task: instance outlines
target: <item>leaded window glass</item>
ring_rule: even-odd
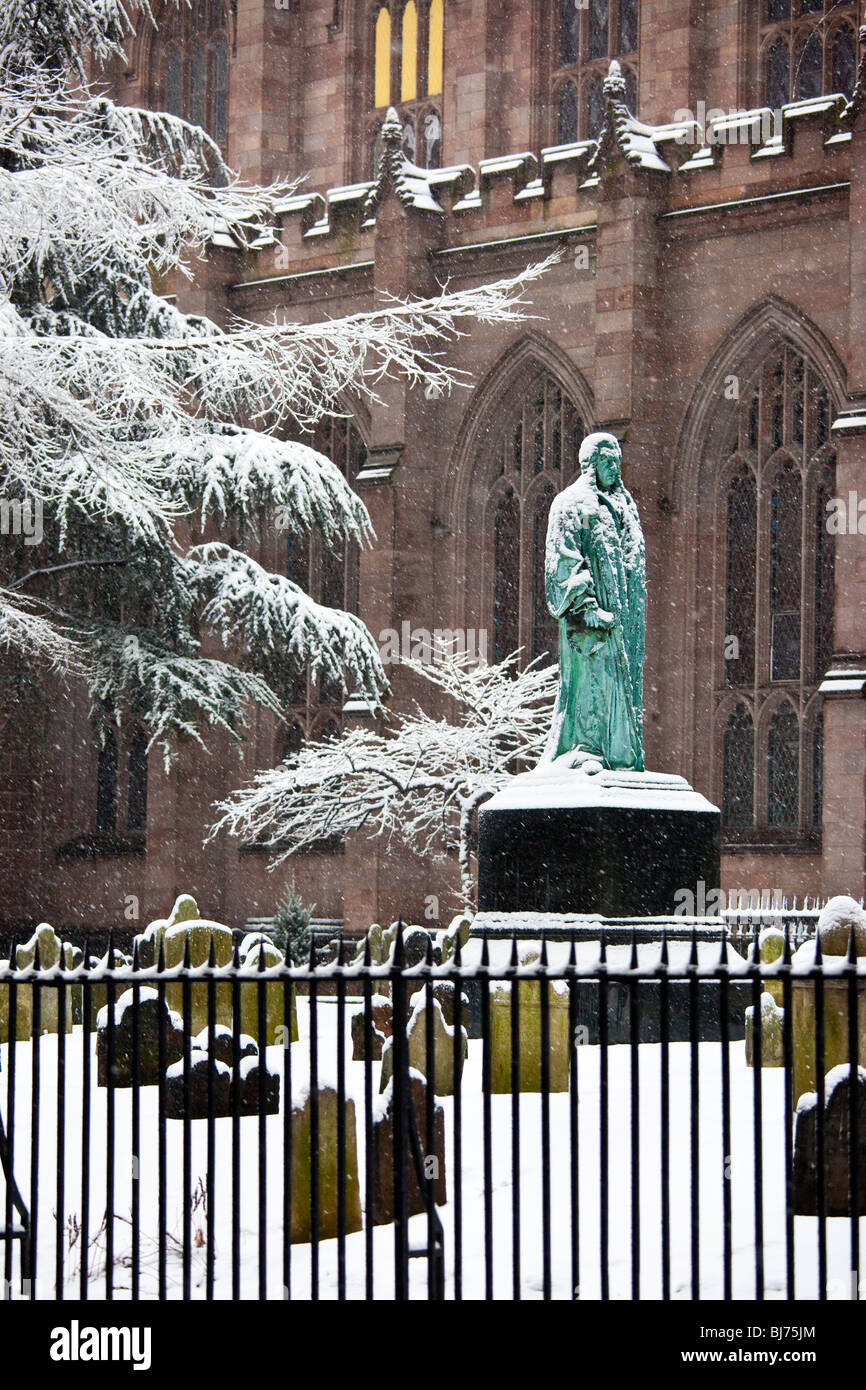
[[[770,723],[767,746],[768,796],[767,818],[770,827],[792,828],[797,826],[799,810],[799,754],[800,744],[798,720],[793,708],[786,702],[775,712]]]

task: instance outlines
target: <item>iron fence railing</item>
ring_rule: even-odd
[[[547,941],[472,939],[443,963],[406,964],[402,932],[384,965],[365,958],[301,967],[230,962],[184,963],[76,968],[0,967],[0,1182],[5,1186],[2,1258],[7,1296],[46,1299],[651,1298],[734,1299],[859,1297],[861,1261],[859,1215],[866,1210],[866,968],[851,941],[847,954],[823,957],[814,940],[797,951],[790,932],[777,962],[743,959],[725,939],[707,940],[696,929],[685,938]]]

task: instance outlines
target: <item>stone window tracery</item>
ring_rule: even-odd
[[[426,168],[440,167],[442,159],[442,98],[444,74],[444,0],[386,0],[375,5],[368,15],[370,91],[371,114],[368,125],[367,146],[369,152],[367,177],[375,177],[381,148],[379,134],[386,109],[393,104],[397,109],[404,127],[404,151],[409,161]]]
[[[856,79],[858,5],[835,0],[763,0],[758,28],[758,66],[762,88],[761,99],[771,110],[777,110],[789,102],[837,92],[850,96]]]
[[[822,378],[798,350],[786,346],[773,352],[741,399],[733,450],[720,474],[718,512],[724,531],[724,653],[719,657],[723,686],[717,689],[716,733],[724,833],[728,844],[768,844],[810,840],[821,826],[823,736],[819,687],[833,654],[834,539],[828,527],[828,503],[834,492],[834,453],[829,439],[830,397]]]
[[[166,111],[204,128],[224,150],[228,132],[229,47],[229,18],[224,0],[198,0],[191,5],[166,5],[159,15],[151,50],[149,103],[153,109]]]
[[[554,496],[577,476],[577,451],[587,428],[575,404],[549,373],[538,375],[516,408],[512,408],[495,439],[492,483],[488,495],[486,526],[492,578],[489,607],[491,632],[488,659],[498,662],[522,646],[525,662],[546,654],[550,660],[558,660],[558,624],[548,611],[545,594],[544,559],[548,516]]]
[[[590,6],[576,4],[574,0],[559,0],[551,9],[548,45],[550,56],[550,101],[552,120],[548,138],[558,145],[597,137],[603,124],[605,108],[602,86],[612,58],[620,60],[626,85],[627,102],[632,113],[636,111],[638,63],[638,0],[594,0]]]

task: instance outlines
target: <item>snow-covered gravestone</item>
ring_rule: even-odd
[[[169,917],[165,919],[156,919],[149,924],[145,931],[134,939],[133,945],[138,947],[138,960],[141,968],[151,968],[158,964],[160,945],[168,929],[186,922],[200,920],[200,913],[195,899],[190,894],[181,894],[176,899]]]
[[[857,1215],[866,1214],[866,1070],[858,1066],[854,1073],[855,1097],[851,1097],[851,1067],[839,1064],[828,1072],[825,1082],[824,1126],[824,1171],[826,1175],[826,1215],[831,1216],[851,1216],[851,1112],[854,1108],[857,1140],[855,1155],[858,1193]],[[793,1177],[794,1181],[794,1212],[799,1215],[818,1215],[817,1137],[818,1095],[809,1091],[799,1098],[795,1121]]]
[[[371,1060],[381,1060],[385,1040],[392,1034],[392,1010],[390,1000],[384,996],[372,995],[370,1003],[371,1045]],[[366,1019],[365,1010],[362,1006],[352,1014],[350,1026],[353,1048],[353,1060],[365,1060]]]
[[[834,977],[830,970],[834,960],[839,966],[848,953],[853,934],[854,949],[858,959],[866,955],[866,913],[852,898],[841,895],[830,899],[819,916],[815,937],[803,943],[792,958],[792,1023],[794,1100],[816,1089],[817,1071],[816,986],[814,979],[797,973],[815,967],[816,941],[820,939],[822,958],[828,968],[822,975],[824,1037],[823,1073],[849,1062],[849,980],[840,976]],[[856,983],[858,1056],[855,1060],[861,1065],[866,1064],[866,978],[860,977]]]
[[[621,446],[612,434],[591,434],[579,447],[580,478],[556,496],[551,506],[545,556],[546,600],[559,624],[560,691],[547,744],[537,768],[517,776],[479,810],[479,912],[600,913],[609,916],[664,916],[681,910],[682,894],[712,893],[720,884],[719,811],[681,777],[645,771],[643,744],[643,689],[645,570],[644,541],[636,504],[621,480]]]
[[[373,1206],[368,1218],[371,1225],[390,1224],[394,1219],[394,1176],[396,1159],[394,1140],[394,1083],[392,1078],[379,1098],[373,1120],[373,1139],[371,1160],[373,1165]],[[432,1132],[427,1133],[427,1085],[423,1075],[410,1068],[409,1083],[412,1105],[423,1158],[425,1179],[432,1181],[433,1199],[436,1205],[442,1205],[446,1202],[444,1109],[440,1104],[434,1104]],[[407,1208],[409,1217],[426,1211],[426,1201],[407,1142]]]
[[[760,932],[759,939],[759,959],[764,964],[770,964],[781,959],[784,950],[785,940],[784,932],[776,927],[767,927]],[[772,996],[777,1005],[782,1006],[783,1000],[783,985],[781,979],[763,979],[763,991]]]
[[[233,942],[231,930],[226,925],[199,918],[184,920],[167,928],[162,939],[166,969],[183,965],[188,946],[190,967],[208,966],[212,944],[217,968],[231,965],[233,957]],[[209,984],[202,982],[189,985],[189,1018],[187,1022],[191,1033],[197,1033],[207,1025],[209,1016]],[[232,1027],[232,986],[228,983],[216,983],[213,987],[216,1023]],[[166,998],[171,1008],[184,1017],[184,984],[178,980],[166,984]]]
[[[318,1141],[316,1148],[312,1147],[312,1109],[310,1092],[298,1090],[294,1095],[291,1122],[291,1159],[290,1182],[292,1243],[309,1243],[312,1238],[312,1170],[315,1163],[318,1177],[318,1238],[329,1239],[338,1236],[339,1193],[342,1184],[345,1202],[345,1232],[349,1233],[361,1230],[361,1217],[354,1101],[344,1100],[345,1166],[339,1167],[338,1126],[339,1101],[337,1090],[327,1086],[320,1086],[317,1091]]]
[[[272,1045],[284,1041],[287,995],[289,1002],[289,1042],[298,1040],[297,1011],[294,984],[290,981],[268,980],[266,972],[282,967],[285,963],[283,955],[272,941],[251,940],[245,954],[242,946],[240,954],[242,968],[259,972],[260,964],[263,968],[261,981],[241,984],[240,991],[241,1030],[246,1034],[254,1038],[260,1046]],[[260,1009],[263,1004],[264,1036],[260,1029]]]
[[[497,981],[490,985],[490,1072],[492,1093],[510,1093],[512,1089],[512,1008],[516,989],[518,1020],[518,1089],[522,1092],[538,1092],[542,1090],[542,1059],[544,1055],[542,1033],[542,989],[547,989],[549,1091],[562,1092],[569,1090],[570,1052],[568,985],[563,981],[544,982],[524,979],[515,985],[508,981]]]
[[[33,1036],[36,1011],[34,997],[38,994],[39,1033],[57,1033],[59,1028],[59,1001],[57,985],[19,983],[16,988],[15,1021],[15,1041],[27,1041]],[[15,966],[17,971],[33,969],[38,948],[40,970],[52,970],[59,966],[62,958],[65,967],[68,959],[63,946],[50,924],[41,923],[27,942],[17,947],[15,953]],[[9,987],[5,985],[0,988],[0,1042],[9,1041],[11,1000]],[[73,1025],[73,1012],[71,991],[67,991],[65,1014],[65,1032],[71,1032]]]
[[[760,995],[760,1028],[761,1062],[762,1067],[780,1067],[784,1065],[783,1050],[783,1028],[784,1010],[778,1007],[774,997],[768,991]],[[755,1009],[753,1005],[745,1010],[745,1032],[746,1066],[754,1067],[755,1039]]]
[[[111,1013],[107,1005],[97,1014],[97,1074],[99,1087],[108,1085],[110,1059],[112,1084],[116,1087],[130,1087],[134,1085],[156,1085],[159,1080],[161,1047],[163,1063],[167,1068],[183,1056],[184,1036],[182,1019],[160,998],[157,989],[142,985],[138,990],[125,989],[113,1007],[113,1033],[110,1026]]]
[[[456,1060],[455,1055],[455,1029],[446,1023],[439,1002],[434,998],[432,1002],[432,1049],[428,1052],[428,1017],[425,997],[422,990],[417,996],[406,1030],[408,1064],[431,1084],[435,1093],[442,1096],[452,1096],[459,1085],[468,1048],[467,1031],[461,1027],[456,1043]],[[384,1092],[393,1074],[393,1050],[394,1040],[392,1035],[383,1046],[380,1091]]]

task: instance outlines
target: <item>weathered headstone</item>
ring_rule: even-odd
[[[178,1061],[183,1056],[184,1036],[182,1019],[172,1011],[154,988],[142,985],[138,990],[138,1003],[133,989],[126,989],[115,1002],[113,1040],[109,1039],[109,1007],[104,1005],[97,1016],[97,1074],[99,1087],[108,1085],[109,1045],[113,1048],[112,1076],[114,1087],[129,1087],[135,1084],[134,1067],[134,1033],[137,1026],[138,1046],[138,1085],[156,1085],[159,1079],[160,1029],[164,1030],[164,1057],[166,1067]]]
[[[792,958],[792,1020],[794,1100],[816,1088],[817,1071],[816,982],[796,972],[814,966],[816,954],[816,938],[811,938],[802,944]],[[851,898],[840,896],[829,899],[819,918],[815,935],[821,944],[822,958],[829,964],[847,956],[852,932],[857,956],[866,955],[866,914]],[[824,1028],[823,1070],[825,1074],[837,1066],[849,1063],[849,981],[826,973],[822,977]],[[856,985],[857,1011],[858,1064],[866,1065],[866,979],[860,977]]]
[[[392,1077],[381,1097],[374,1117],[372,1154],[373,1176],[373,1205],[368,1219],[371,1225],[389,1224],[394,1221],[394,1175],[396,1162],[394,1139],[394,1085]],[[446,1202],[444,1109],[439,1103],[435,1104],[432,1134],[427,1136],[427,1086],[423,1076],[413,1069],[409,1075],[411,1098],[424,1165],[425,1177],[432,1180],[434,1200],[437,1206]],[[425,1197],[412,1156],[407,1134],[405,1139],[408,1171],[407,1194],[409,1216],[426,1211]]]
[[[359,1188],[354,1101],[344,1101],[345,1141],[345,1167],[338,1169],[338,1095],[335,1089],[324,1086],[318,1088],[318,1142],[315,1151],[311,1153],[311,1134],[312,1112],[310,1094],[298,1095],[294,1102],[291,1120],[291,1243],[309,1243],[312,1237],[311,1200],[312,1163],[318,1164],[318,1235],[321,1240],[338,1236],[338,1195],[340,1182],[344,1184],[346,1234],[360,1230],[362,1225]]]
[[[785,933],[776,927],[771,926],[762,930],[759,937],[759,958],[762,963],[768,964],[781,959],[784,950],[785,940]],[[783,1003],[783,985],[780,979],[766,979],[762,981],[764,992],[769,993],[780,1008]]]
[[[231,930],[222,924],[210,920],[185,918],[179,922],[168,926],[163,938],[166,969],[182,965],[188,943],[190,967],[208,966],[212,942],[216,967],[228,966],[233,958],[233,943]],[[208,1025],[209,984],[194,982],[189,986],[189,1032],[195,1034]],[[232,986],[226,982],[213,985],[216,1022],[232,1027]],[[184,1017],[184,986],[181,980],[166,983],[166,998],[171,1008]],[[179,899],[180,904],[185,904],[185,899]]]
[[[824,1132],[824,1169],[826,1173],[826,1215],[831,1216],[851,1216],[851,1068],[841,1064],[830,1071],[825,1081]],[[818,1211],[817,1148],[818,1097],[813,1091],[800,1096],[795,1119],[794,1154],[794,1212],[799,1215],[816,1215]],[[866,1215],[866,1071],[858,1066],[852,1080],[857,1094],[854,1099],[857,1144],[855,1156],[858,1190],[857,1215]]]
[[[371,999],[370,1014],[372,1029],[372,1060],[381,1060],[384,1041],[392,1034],[392,1013],[390,1000],[383,996],[373,995]],[[365,1038],[365,1011],[362,1007],[351,1015],[350,1027],[353,1046],[353,1060],[364,1060]]]
[[[462,1075],[462,1070],[468,1047],[466,1031],[461,1027],[461,1037],[458,1043],[458,1059],[456,1069],[454,1056],[455,1028],[447,1026],[439,1002],[434,999],[432,1006],[433,1034],[433,1047],[429,1058],[427,1047],[427,1011],[422,992],[419,1005],[413,1009],[407,1028],[408,1065],[433,1083],[435,1093],[442,1096],[453,1095]],[[380,1091],[384,1092],[393,1073],[393,1037],[387,1040],[383,1048]]]
[[[251,943],[247,954],[241,958],[244,969],[258,971],[261,961],[264,966],[261,982],[240,984],[241,1029],[261,1046],[284,1043],[285,1013],[285,993],[290,995],[290,1042],[298,1040],[297,1012],[294,985],[290,982],[267,979],[267,971],[284,965],[284,957],[272,941]],[[260,993],[264,1001],[264,1037],[259,1037],[259,1001]]]
[[[446,1024],[450,1027],[454,1027],[457,991],[454,983],[449,980],[436,980],[431,987],[432,996],[440,1005]],[[426,985],[422,984],[420,988],[412,995],[409,1002],[410,1012],[423,1004],[427,994]],[[465,991],[461,990],[461,1025],[466,1029],[469,1013],[469,999]]]
[[[761,1048],[761,1067],[780,1067],[784,1066],[783,1049],[783,1029],[784,1011],[777,1005],[773,996],[768,992],[763,992],[760,998]],[[755,1011],[753,1006],[745,1010],[745,1033],[746,1063],[747,1067],[754,1067],[754,1055]]]
[[[82,999],[89,999],[89,1024],[91,1031],[96,1028],[98,1015],[101,1009],[107,1005],[108,1001],[109,986],[106,982],[109,968],[109,951],[99,959],[91,957],[88,975],[95,978],[95,982],[91,984],[86,995],[82,986]],[[132,966],[132,958],[114,948],[111,958],[111,969],[116,970]],[[114,1002],[116,1002],[123,988],[122,984],[115,984]]]
[[[542,1090],[542,990],[545,986],[541,981],[522,980],[515,986],[518,992],[519,1066],[518,1083],[520,1092],[537,1092]],[[510,1093],[512,1089],[512,1003],[514,996],[512,982],[498,981],[490,985],[490,1072],[492,1093]],[[570,1044],[568,996],[565,981],[547,983],[549,1034],[548,1058],[549,1068],[549,1091],[554,1092],[569,1091]]]
[[[192,1050],[212,1054],[218,1060],[232,1067],[234,1055],[234,1042],[232,1030],[223,1025],[216,1025],[214,1029],[212,1049],[209,1028],[204,1029],[192,1039],[191,1046]],[[240,1033],[238,1040],[239,1059],[257,1055],[258,1051],[254,1038]]]
[[[224,1118],[234,1114],[236,1109],[239,1117],[260,1114],[260,1101],[263,1100],[263,1114],[275,1114],[279,1111],[280,1076],[268,1070],[266,1063],[252,1044],[252,1051],[242,1057],[236,1073],[219,1055],[216,1046],[213,1053],[195,1047],[190,1053],[187,1082],[185,1078],[183,1059],[176,1062],[166,1071],[165,1098],[165,1113],[167,1118],[190,1119]],[[189,1097],[188,1110],[185,1101],[187,1085]],[[209,1091],[212,1096],[212,1109],[209,1102]]]
[[[80,984],[74,985],[70,984],[67,990],[68,1006],[71,1010],[72,1024],[81,1024],[83,1020],[83,989]],[[83,951],[70,943],[63,943],[63,961],[64,969],[68,971],[78,970],[82,966],[84,959]]]
[[[464,915],[456,915],[448,926],[440,933],[441,941],[441,960],[443,964],[454,958],[457,943],[463,950],[469,942],[471,927],[471,919]]]
[[[34,1028],[34,1004],[37,991],[39,999],[39,1033],[57,1033],[59,1026],[59,1007],[57,986],[48,984],[34,985],[19,982],[16,989],[15,1024],[15,1041],[26,1041],[32,1037]],[[18,946],[15,951],[15,968],[19,971],[34,968],[38,949],[40,970],[53,970],[65,959],[63,946],[50,923],[41,923],[27,942]],[[0,1042],[10,1040],[10,995],[8,985],[0,988]],[[65,1032],[71,1032],[73,1025],[73,1011],[68,996],[65,1014]]]
[[[232,1113],[231,1102],[231,1089],[232,1075],[230,1067],[205,1053],[196,1051],[189,1054],[189,1109],[185,1104],[186,1086],[182,1059],[173,1064],[166,1072],[165,1093],[165,1114],[167,1118],[178,1119],[206,1119],[211,1112],[215,1118],[226,1117]],[[212,1093],[212,1110],[209,1110],[209,1089]]]

